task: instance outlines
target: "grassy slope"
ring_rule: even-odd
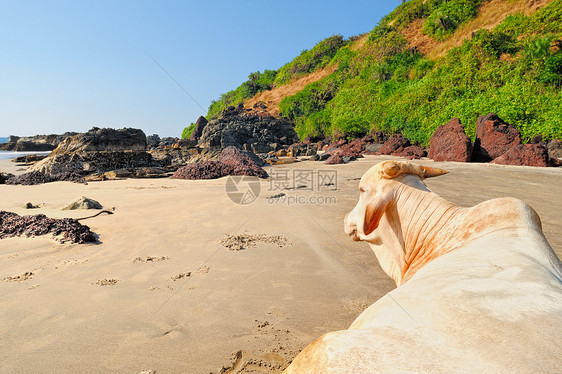
[[[264,90],[285,85],[327,66],[338,66],[333,73],[309,84],[295,94],[284,98],[279,105],[281,114],[293,120],[300,136],[329,136],[338,133],[354,136],[365,134],[375,127],[388,133],[400,131],[411,140],[426,144],[436,127],[454,117],[460,117],[469,135],[474,136],[476,117],[493,111],[520,129],[526,141],[539,132],[549,138],[562,138],[562,45],[556,44],[562,37],[562,0],[537,0],[530,9],[526,0],[450,0],[410,0],[383,19],[367,38],[360,38],[357,43],[350,43],[337,36],[327,39],[275,72]],[[212,105],[208,117],[217,116],[217,108],[244,102],[248,97],[239,96],[234,100],[225,100],[234,90]],[[535,12],[537,3],[544,6]]]

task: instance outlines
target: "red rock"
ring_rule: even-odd
[[[332,154],[325,162],[325,164],[342,164],[344,163],[343,158],[340,154]]]
[[[400,148],[391,154],[391,155],[395,156],[404,157],[410,159],[419,159],[426,156],[426,152],[421,147],[414,145],[413,146],[409,146],[404,148]]]
[[[477,131],[473,154],[473,161],[487,162],[497,158],[512,148],[521,144],[521,137],[518,130],[505,122],[494,113],[489,113],[488,115],[479,117],[477,123]]]
[[[232,166],[233,170],[231,175],[238,175],[257,176],[261,178],[267,178],[268,176],[267,172],[262,168],[246,153],[233,146],[229,146],[222,150],[220,158],[220,161],[225,164]]]
[[[459,118],[452,118],[447,124],[439,126],[430,139],[430,147],[428,157],[436,161],[445,161],[468,162],[471,160],[472,152],[472,146],[470,138],[466,134]]]
[[[502,155],[494,159],[492,163],[496,164],[507,165],[533,166],[540,167],[545,167],[550,166],[556,163],[555,160],[551,161],[546,148],[540,144],[519,144],[510,149]]]
[[[377,153],[379,155],[389,155],[401,148],[405,148],[411,145],[409,141],[400,134],[394,134],[389,140],[384,143]]]
[[[232,146],[228,146],[222,151],[220,161],[206,161],[190,164],[180,168],[172,175],[171,179],[214,179],[229,175],[236,175],[257,176],[261,178],[268,178],[267,172],[263,169],[247,154]]]

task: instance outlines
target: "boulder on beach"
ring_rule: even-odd
[[[472,144],[470,139],[466,134],[459,118],[452,118],[447,124],[439,126],[430,139],[430,145],[428,157],[436,161],[445,161],[468,162],[471,160],[472,154]]]
[[[205,117],[201,116],[197,119],[197,120],[195,124],[195,128],[190,137],[190,140],[198,141],[200,139],[204,129],[208,122]]]
[[[69,203],[61,208],[61,210],[67,210],[88,209],[101,209],[103,208],[101,204],[97,201],[83,196]]]
[[[503,154],[492,161],[493,164],[528,166],[542,167],[553,166],[560,166],[558,160],[552,159],[549,156],[548,151],[544,145],[540,144],[520,144],[513,147]]]
[[[0,184],[5,184],[7,180],[13,177],[14,177],[14,175],[10,173],[8,173],[0,172]]]
[[[52,154],[58,154],[71,153],[83,151],[91,152],[92,151],[144,151],[147,147],[147,141],[146,136],[142,130],[130,128],[117,129],[105,128],[100,129],[95,127],[87,132],[75,135],[67,138],[61,142]]]
[[[171,178],[176,179],[214,179],[229,175],[237,175],[256,176],[262,178],[266,178],[269,176],[266,171],[257,164],[252,157],[245,152],[233,146],[229,146],[221,152],[220,161],[206,161],[190,164],[180,168],[173,174]]]
[[[388,140],[382,145],[377,153],[379,155],[390,155],[395,152],[401,148],[403,149],[411,145],[408,139],[404,138],[403,135],[398,133],[399,134],[393,134],[389,140]]]
[[[514,127],[504,121],[496,113],[489,113],[489,114],[478,118],[477,122],[476,137],[474,147],[472,160],[478,162],[488,162],[502,155],[514,147],[521,144],[521,137],[519,131]]]
[[[233,107],[223,112],[223,117],[218,119],[209,121],[203,130],[198,143],[200,147],[207,148],[217,147],[224,148],[230,146],[234,146],[240,149],[251,150],[258,153],[266,153],[270,151],[275,150],[274,147],[287,146],[292,144],[298,142],[298,137],[291,123],[285,119],[248,113],[244,112],[243,108],[237,108]]]
[[[84,179],[81,175],[71,172],[65,172],[47,175],[47,174],[37,171],[33,171],[16,176],[7,179],[5,183],[9,185],[36,185],[46,183],[61,181],[65,181],[79,183],[85,183]]]
[[[390,155],[394,156],[403,157],[409,159],[419,159],[426,156],[427,154],[425,150],[420,147],[416,145],[411,145],[404,148],[400,148],[395,151]]]
[[[58,154],[53,154],[45,159],[38,162],[32,166],[32,170],[41,172],[48,175],[53,175],[68,172],[84,175],[87,174],[104,172],[114,170],[135,168],[139,167],[160,166],[160,164],[154,160],[150,154],[144,151],[110,151],[108,152],[82,152]]]

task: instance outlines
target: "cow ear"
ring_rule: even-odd
[[[372,233],[379,225],[381,219],[388,205],[390,199],[386,196],[376,196],[373,200],[366,205],[364,220],[363,231],[366,236]]]

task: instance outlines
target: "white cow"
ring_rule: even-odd
[[[395,280],[398,287],[365,310],[347,330],[329,333],[318,339],[302,351],[284,373],[562,373],[562,264],[543,235],[540,220],[535,211],[521,201],[513,198],[492,199],[470,208],[460,208],[428,190],[422,179],[447,173],[441,170],[424,167],[407,162],[385,161],[371,168],[361,179],[359,203],[345,219],[345,231],[354,239],[368,242],[385,272]]]

